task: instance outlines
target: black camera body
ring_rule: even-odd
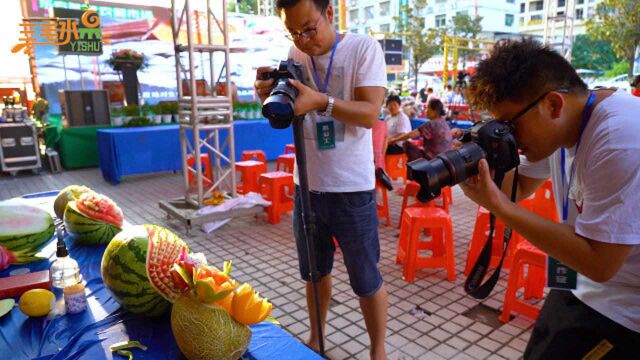
[[[515,138],[507,125],[497,121],[480,122],[473,126],[460,140],[465,144],[457,149],[444,152],[430,161],[423,159],[415,160],[408,164],[411,177],[421,185],[417,197],[422,202],[430,201],[440,195],[442,186],[453,186],[469,178],[478,174],[478,163],[482,158],[486,158],[490,168],[494,170],[496,174],[504,174],[519,165],[519,156]]]
[[[271,127],[278,129],[283,129],[289,126],[294,117],[294,103],[298,93],[297,89],[288,83],[289,78],[303,82],[304,69],[302,65],[292,60],[285,60],[280,62],[278,68],[271,72],[262,73],[262,80],[274,79],[274,86],[268,98],[263,102],[262,113],[270,122]]]

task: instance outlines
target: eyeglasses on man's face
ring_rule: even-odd
[[[290,40],[295,41],[301,41],[299,40],[307,41],[314,38],[317,34],[317,31],[318,25],[324,16],[324,12],[322,12],[321,15],[316,22],[314,27],[308,29],[302,32],[290,32],[284,35]]]
[[[550,93],[554,91],[562,93],[568,93],[570,89],[562,88],[554,89],[545,92],[530,103],[510,119],[501,121],[508,126],[511,132],[515,132],[516,128],[516,124],[518,120],[519,120],[529,111],[535,106]]]

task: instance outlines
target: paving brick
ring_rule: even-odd
[[[506,346],[501,349],[497,352],[497,354],[509,360],[516,360],[521,358],[522,356],[522,352],[514,349],[510,347]]]

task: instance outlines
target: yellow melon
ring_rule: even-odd
[[[173,304],[171,316],[171,322],[172,330],[178,346],[188,360],[235,360],[241,357],[246,351],[249,345],[252,333],[248,326],[243,325],[235,320],[223,309],[214,305],[203,304],[193,297],[187,292],[178,298]]]

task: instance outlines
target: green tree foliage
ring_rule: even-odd
[[[608,78],[614,77],[620,75],[627,74],[631,69],[631,68],[630,64],[626,61],[621,61],[612,65],[611,69],[605,72],[605,77]]]
[[[426,29],[423,11],[427,5],[427,0],[414,0],[411,5],[402,5],[399,12],[402,16],[395,16],[396,28],[403,40],[403,44],[410,52],[410,65],[415,77],[415,88],[418,89],[418,72],[421,66],[439,50],[441,34],[437,29],[432,28]]]
[[[467,14],[457,14],[450,20],[449,29],[451,34],[455,36],[472,39],[477,39],[478,35],[482,32],[482,27],[481,22],[484,17],[476,16],[473,18]],[[463,60],[463,71],[466,67],[466,58],[474,59],[477,54],[477,51],[461,49],[459,53]],[[462,42],[462,47],[473,47],[471,43]]]
[[[604,0],[596,6],[596,16],[587,21],[587,32],[597,39],[609,41],[615,54],[630,64],[634,63],[635,50],[640,44],[640,1],[636,0]],[[630,82],[632,78],[632,66],[630,66],[627,73]]]
[[[592,70],[596,70],[607,71],[619,60],[613,51],[609,41],[593,39],[592,37],[587,34],[581,34],[576,36],[572,49],[572,57],[571,62],[574,67]]]
[[[236,0],[234,1],[229,1],[227,7],[229,12],[236,12],[248,14],[258,14],[257,7],[257,0]]]

